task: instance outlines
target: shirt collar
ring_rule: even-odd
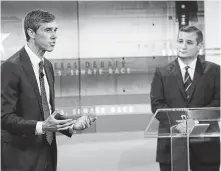
[[[44,63],[44,58],[42,59],[39,57],[29,48],[27,44],[25,46],[25,49],[31,61],[32,65],[36,67],[37,66],[39,66],[39,62],[42,60],[43,60]]]
[[[194,71],[195,71],[196,64],[197,60],[197,58],[196,58],[188,65],[190,68],[191,69]],[[185,70],[185,68],[187,65],[183,63],[183,61],[179,58],[178,57],[178,62],[181,69]]]

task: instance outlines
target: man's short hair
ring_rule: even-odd
[[[195,32],[197,36],[197,44],[201,43],[202,41],[203,43],[203,35],[201,30],[194,26],[184,26],[180,28],[179,33],[181,32],[185,32],[190,33]],[[179,34],[178,35],[179,37]]]
[[[36,32],[38,28],[39,28],[41,23],[49,23],[54,21],[55,20],[55,16],[51,13],[41,9],[37,9],[32,11],[27,14],[24,20],[24,28],[26,39],[28,42],[30,38],[27,31],[28,28],[32,29],[35,33]]]

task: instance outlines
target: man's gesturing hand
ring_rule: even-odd
[[[58,112],[56,111],[54,112],[44,121],[42,125],[42,129],[44,132],[47,131],[55,132],[63,130],[67,130],[70,126],[74,124],[74,121],[71,119],[59,120],[55,119],[56,114],[58,114]]]
[[[74,130],[83,130],[89,127],[90,127],[90,126],[94,121],[95,123],[95,121],[97,117],[91,116],[93,115],[89,115],[87,116],[83,116],[76,120],[75,121],[75,122],[71,128],[70,126],[69,132],[73,133]]]

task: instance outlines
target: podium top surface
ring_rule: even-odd
[[[209,108],[180,108],[164,109],[160,109],[156,111],[154,115],[153,115],[146,128],[144,133],[145,137],[158,137],[162,138],[175,137],[188,137],[186,136],[193,137],[219,137],[220,135],[220,107],[211,107]],[[179,128],[182,127],[182,132],[177,128]]]

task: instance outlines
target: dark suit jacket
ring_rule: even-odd
[[[192,94],[189,100],[186,98],[184,89],[182,76],[178,61],[177,59],[166,66],[161,68],[157,68],[152,82],[151,89],[151,102],[152,112],[155,113],[157,109],[166,108],[180,108],[203,107],[220,107],[220,66],[211,62],[203,61],[198,58],[196,65],[193,81],[191,88]],[[214,141],[206,142],[199,144],[193,144],[192,147],[195,158],[201,162],[220,162],[220,147],[219,138],[213,138]],[[169,163],[171,158],[170,157],[170,139],[158,139],[157,154],[157,161],[164,163]],[[160,121],[159,130],[169,132],[169,128],[166,120],[164,115],[159,115],[158,120]],[[215,126],[215,129],[219,131],[218,122]]]
[[[35,171],[44,170],[46,165],[46,151],[49,149],[52,153],[55,168],[56,168],[57,158],[56,138],[54,133],[54,140],[51,146],[46,145],[45,139],[45,135],[35,135],[36,125],[37,121],[43,121],[44,117],[39,90],[36,79],[29,56],[28,55],[24,48],[23,48],[7,60],[1,65],[1,104],[2,148],[2,171]],[[50,89],[50,103],[52,107],[52,113],[55,108],[54,77],[53,68],[51,63],[45,58],[45,70]],[[63,131],[66,135],[71,136],[67,131]]]

